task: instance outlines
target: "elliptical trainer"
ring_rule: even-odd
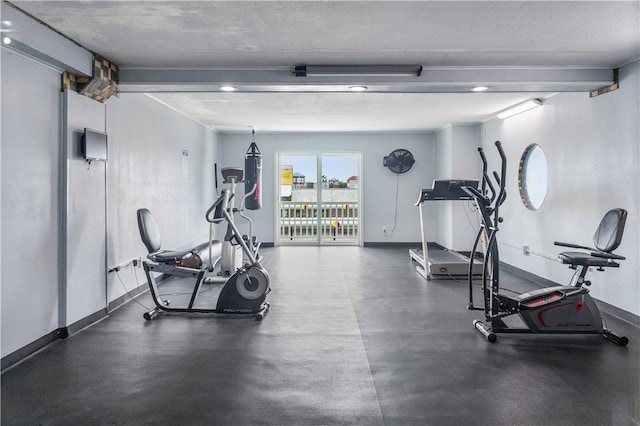
[[[593,250],[591,254],[584,256],[571,253],[562,260],[575,268],[579,265],[583,265],[569,286],[556,286],[537,290],[513,297],[500,293],[500,267],[498,245],[496,236],[503,218],[499,216],[499,208],[505,200],[506,156],[500,142],[496,140],[495,144],[501,159],[501,173],[493,172],[494,179],[497,184],[497,192],[487,173],[487,161],[482,148],[478,148],[483,165],[481,191],[471,187],[462,188],[475,199],[482,218],[482,223],[469,258],[474,260],[481,240],[485,241],[485,249],[481,289],[483,296],[483,307],[475,307],[473,299],[473,279],[469,273],[469,299],[468,310],[484,310],[485,321],[477,320],[473,322],[474,327],[492,343],[496,341],[498,333],[567,334],[600,334],[620,346],[628,345],[628,338],[618,335],[604,327],[600,311],[586,288],[582,287],[587,269],[590,261],[596,262],[599,267],[609,266],[618,267],[617,261],[625,258],[611,253],[620,243],[626,212],[607,217],[607,226],[598,227],[597,235],[602,232],[601,239],[610,243],[601,248],[595,249],[563,243],[559,245]],[[502,319],[515,314],[519,314],[526,327],[510,327]],[[492,193],[488,197],[487,185]]]

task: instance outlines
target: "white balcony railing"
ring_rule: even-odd
[[[358,204],[353,202],[340,202],[320,203],[294,202],[280,201],[280,239],[281,243],[310,242],[316,242],[320,240],[324,242],[357,242],[359,229]]]

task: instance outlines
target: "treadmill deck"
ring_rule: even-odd
[[[429,250],[429,259],[428,259],[431,276],[427,278],[427,274],[423,266],[424,258],[422,249],[409,249],[411,259],[417,263],[416,269],[418,273],[427,279],[449,277],[467,277],[469,268],[469,258],[455,251],[449,250]],[[472,274],[476,276],[482,275],[482,270],[483,264],[478,259],[474,260]]]

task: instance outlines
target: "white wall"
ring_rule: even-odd
[[[481,175],[480,157],[477,150],[481,143],[481,127],[477,125],[453,125],[453,149],[452,174],[451,179],[480,179]],[[452,225],[451,231],[452,237],[452,243],[451,248],[458,251],[470,251],[479,227],[479,217],[468,201],[451,201],[452,207],[451,217]]]
[[[163,246],[170,248],[184,245],[207,236],[209,226],[203,217],[207,208],[215,199],[213,164],[220,161],[220,137],[214,132],[141,94],[130,94],[112,98],[103,104],[72,92],[60,95],[61,73],[2,48],[2,268],[2,358],[62,328],[104,311],[108,303],[123,295],[125,291],[115,275],[106,276],[106,269],[147,254],[137,229],[136,210],[142,207],[151,208],[163,232]],[[90,168],[81,156],[80,141],[84,127],[108,132],[109,158],[107,163],[93,161]],[[120,270],[120,276],[130,291],[138,285],[132,267]],[[67,176],[66,186],[60,191],[60,181]],[[137,277],[144,283],[144,275],[140,269]],[[183,149],[188,151],[188,161],[183,160]],[[108,195],[105,200],[105,178]]]
[[[60,75],[51,69],[35,63],[5,49],[1,49],[2,124],[1,129],[1,191],[2,207],[1,237],[2,253],[0,271],[1,277],[2,323],[1,348],[4,356],[58,328],[58,268],[59,254],[58,197],[60,149],[59,144],[59,95]]]
[[[361,186],[363,202],[363,212],[364,242],[420,242],[420,230],[418,208],[414,206],[421,188],[430,186],[435,175],[434,150],[434,138],[432,134],[416,133],[382,134],[356,133],[320,133],[264,134],[256,133],[256,142],[263,156],[263,206],[261,210],[249,212],[250,217],[254,220],[254,230],[257,237],[264,242],[275,242],[275,194],[273,189],[275,184],[274,170],[276,153],[361,152],[363,157]],[[251,141],[250,134],[222,134],[222,152],[223,166],[244,166],[244,155]],[[382,165],[383,157],[398,148],[408,149],[414,156],[416,163],[410,171],[401,175],[394,174]],[[396,183],[398,183],[398,208],[396,228],[392,237],[386,238],[382,231],[384,226],[390,231],[394,226]]]
[[[427,235],[428,241],[438,243],[444,247],[451,248],[453,244],[451,230],[453,226],[452,215],[452,202],[448,201],[439,201],[435,202],[426,203],[424,207],[425,211],[425,219],[433,217],[436,224],[434,228],[434,232]],[[448,179],[453,177],[453,130],[451,126],[447,126],[436,134],[435,158],[436,166],[435,164],[436,172],[435,179]],[[432,188],[433,182],[429,182],[424,188]]]
[[[60,172],[67,178],[66,190],[62,195],[61,202],[67,204],[61,216],[65,233],[63,240],[65,245],[64,278],[61,284],[62,298],[60,327],[65,327],[99,311],[105,307],[106,299],[106,233],[106,162],[94,161],[89,165],[84,159],[81,152],[81,138],[85,127],[100,132],[105,132],[105,105],[77,93],[65,91],[63,95],[63,121],[66,117],[66,152],[66,160]]]
[[[477,150],[481,143],[481,127],[477,125],[452,125],[443,129],[436,134],[436,147],[435,151],[436,165],[436,179],[479,179],[481,171],[479,158]],[[467,201],[433,201],[425,204],[425,217],[434,217],[437,225],[434,234],[428,236],[428,240],[439,244],[447,248],[459,251],[470,251],[478,228],[478,217]]]
[[[505,220],[498,235],[502,261],[559,283],[567,283],[572,271],[555,260],[561,248],[553,245],[554,241],[573,242],[591,246],[593,233],[603,215],[611,208],[620,207],[627,209],[629,213],[623,242],[616,252],[627,257],[619,269],[610,268],[603,272],[593,272],[589,276],[592,282],[591,293],[598,299],[640,316],[640,255],[639,251],[640,165],[640,62],[635,62],[620,69],[620,88],[616,91],[594,98],[584,93],[569,93],[559,94],[547,100],[542,107],[505,120],[492,120],[484,125],[484,146],[492,165],[490,170],[499,168],[493,141],[501,140],[509,161],[508,165],[507,188],[508,196],[501,213]],[[526,209],[520,200],[517,183],[518,164],[523,151],[531,143],[537,143],[544,149],[549,165],[549,192],[541,208],[537,212]],[[525,256],[521,248],[528,245],[536,254]]]
[[[217,133],[179,114],[165,106],[142,94],[122,94],[121,98],[109,102],[107,116],[109,138],[108,205],[108,266],[113,267],[140,256],[145,257],[147,252],[140,238],[137,224],[136,211],[140,208],[148,208],[158,223],[162,234],[162,246],[166,249],[177,248],[208,236],[208,224],[204,218],[206,210],[216,199],[214,188],[214,164],[219,161],[219,137]],[[111,273],[108,278],[109,300],[124,294],[124,289],[115,275]],[[136,283],[134,271],[129,267],[119,272],[130,290]],[[138,270],[138,277],[143,281],[144,273]],[[184,160],[183,150],[189,153]]]

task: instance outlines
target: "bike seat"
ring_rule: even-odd
[[[145,208],[137,210],[137,217],[139,230],[141,238],[149,253],[146,257],[153,262],[161,264],[180,264],[199,268],[202,264],[203,258],[208,260],[209,250],[209,242],[203,243],[190,250],[161,250],[161,244],[160,229],[151,212]],[[221,247],[220,241],[214,241],[211,246],[211,255],[213,259],[220,257]]]
[[[165,251],[164,250],[154,253],[150,253],[147,257],[151,260],[158,263],[173,263],[182,261],[189,258],[194,254],[190,251],[183,251],[167,250]]]
[[[560,259],[563,264],[580,265],[600,267],[619,267],[619,263],[616,262],[612,259],[603,257],[598,257],[594,256],[589,253],[579,252],[563,252],[558,254],[558,258]]]
[[[578,249],[586,250],[589,252],[582,252],[572,251],[559,253],[558,258],[565,264],[576,266],[617,267],[620,265],[614,260],[625,260],[623,256],[616,255],[611,253],[620,245],[626,221],[627,211],[620,208],[616,208],[607,212],[602,219],[593,237],[593,241],[595,248],[570,243],[554,242],[555,245]]]

